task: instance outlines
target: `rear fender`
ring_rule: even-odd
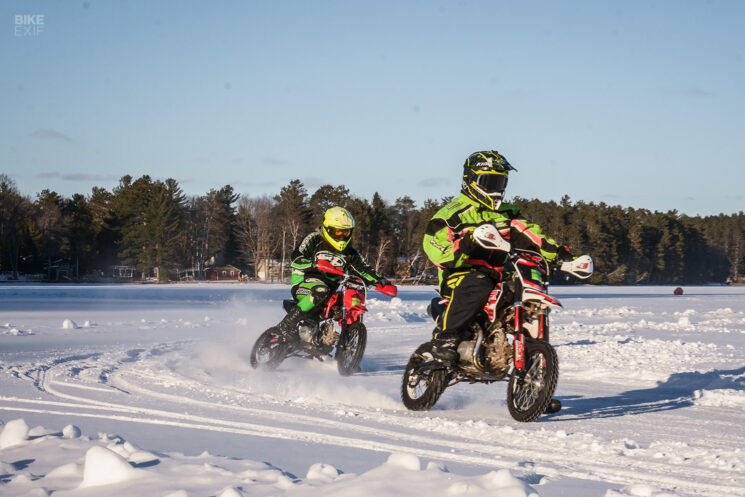
[[[496,318],[496,310],[502,295],[502,284],[500,281],[496,286],[491,292],[483,309],[485,312],[489,323],[493,323]]]

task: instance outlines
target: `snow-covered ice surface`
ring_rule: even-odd
[[[289,295],[287,286],[208,284],[154,286],[1,284],[0,299],[0,495],[7,496],[349,496],[451,495],[516,497],[539,496],[745,496],[745,287],[686,287],[684,296],[674,296],[670,287],[553,287],[565,308],[552,314],[551,339],[559,355],[561,372],[557,394],[565,409],[528,425],[513,421],[505,407],[505,383],[458,385],[447,390],[431,412],[408,412],[399,401],[400,378],[409,355],[432,331],[425,307],[434,294],[432,288],[403,287],[395,300],[371,292],[367,315],[368,343],[360,374],[340,378],[333,362],[287,360],[274,374],[251,370],[247,356],[259,333],[282,318],[281,300]]]

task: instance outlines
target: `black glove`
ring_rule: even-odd
[[[557,254],[557,260],[559,260],[568,261],[573,260],[569,247],[565,245],[558,247]]]
[[[472,233],[469,232],[463,236],[460,240],[459,246],[457,252],[464,254],[471,254],[475,252],[480,247],[473,238]]]
[[[383,277],[384,278],[379,279],[376,285],[385,286],[392,284],[387,279]]]

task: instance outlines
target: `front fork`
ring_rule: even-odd
[[[521,328],[521,302],[515,302],[515,319],[514,323],[515,337],[513,345],[514,357],[514,365],[516,370],[521,374],[525,372],[525,338]]]
[[[524,374],[526,365],[525,350],[525,331],[523,328],[523,322],[521,316],[523,310],[521,302],[516,302],[514,306],[515,308],[515,316],[514,325],[515,335],[513,347],[514,355],[514,367],[519,373]],[[537,339],[548,341],[548,335],[547,318],[546,314],[542,312],[539,317],[538,326],[534,333],[537,331]]]

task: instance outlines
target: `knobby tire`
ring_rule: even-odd
[[[340,375],[345,376],[349,376],[359,371],[359,366],[365,351],[367,334],[365,325],[360,322],[354,322],[343,329],[340,335],[336,353],[337,368]]]
[[[401,388],[401,397],[404,404],[409,410],[419,411],[428,410],[435,404],[447,386],[447,371],[443,368],[430,369],[419,372],[417,370],[421,364],[432,359],[425,359],[424,352],[428,347],[428,344],[422,344],[412,355],[407,365],[403,376]]]
[[[546,411],[550,404],[558,382],[558,357],[553,347],[545,341],[532,341],[527,343],[525,347],[526,365],[526,373],[522,375],[515,371],[509,380],[507,396],[508,410],[514,419],[521,422],[531,422],[535,420]]]
[[[277,368],[281,362],[285,359],[288,348],[288,344],[280,331],[276,327],[272,327],[263,332],[256,341],[250,355],[250,364],[254,369],[259,368],[272,371]]]

